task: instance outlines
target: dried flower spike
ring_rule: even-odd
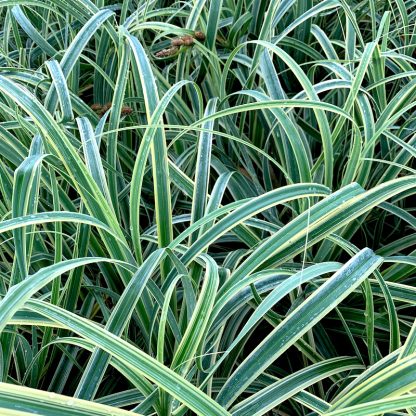
[[[186,35],[181,38],[184,46],[192,46],[194,43],[194,38],[192,36]]]
[[[93,111],[98,112],[102,111],[102,105],[97,103],[93,104],[90,107]]]
[[[204,41],[206,37],[205,34],[201,31],[196,31],[194,34],[194,38],[198,40],[199,41]]]
[[[176,54],[178,51],[178,47],[174,46],[173,47],[166,49],[164,49],[160,51],[155,54],[156,57],[169,57]]]
[[[125,116],[130,115],[133,111],[133,109],[131,107],[127,106],[123,106],[121,109],[121,116]]]
[[[183,45],[184,43],[182,37],[178,38],[175,38],[171,40],[171,45],[174,47],[178,47]]]
[[[112,102],[108,102],[102,106],[102,112],[103,114],[112,107]]]

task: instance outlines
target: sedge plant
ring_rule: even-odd
[[[355,416],[416,414],[416,225],[414,195],[416,191],[416,3],[411,0],[258,0],[52,0],[0,0],[0,415],[98,415],[217,416],[290,415]]]

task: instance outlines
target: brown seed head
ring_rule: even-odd
[[[194,38],[200,41],[204,41],[206,37],[205,38],[205,34],[201,31],[196,31],[194,34]]]
[[[184,47],[185,46],[192,46],[194,43],[194,38],[191,36],[186,35],[188,36],[184,36],[181,38],[183,42]]]
[[[155,53],[155,56],[158,57],[162,58],[163,57],[169,57],[176,54],[178,51],[178,47],[175,46],[167,49],[164,49]]]
[[[94,111],[101,111],[102,109],[102,105],[97,103],[93,104],[89,107]]]
[[[174,46],[182,46],[184,43],[182,38],[175,38],[171,40],[171,45]]]
[[[102,112],[104,113],[111,108],[112,104],[112,102],[108,102],[102,106]]]
[[[133,109],[132,108],[127,106],[123,106],[121,109],[121,114],[122,116],[126,116],[132,113],[133,111]]]

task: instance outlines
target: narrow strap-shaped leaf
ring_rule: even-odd
[[[376,416],[382,414],[387,414],[387,412],[393,412],[397,410],[402,410],[411,408],[416,406],[416,394],[410,394],[397,397],[382,399],[352,406],[346,408],[323,413],[324,416]]]
[[[196,163],[195,182],[192,201],[191,224],[200,219],[204,215],[207,201],[209,177],[210,172],[212,141],[213,133],[209,131],[213,129],[214,122],[211,120],[201,126],[202,128],[207,129],[207,132],[202,132],[199,137],[197,158]],[[217,99],[211,99],[208,103],[205,112],[206,117],[216,111]],[[192,244],[198,236],[194,233],[190,238],[190,243]]]
[[[320,130],[325,163],[325,185],[332,187],[333,165],[333,151],[331,137],[331,131],[328,120],[325,114],[321,109],[321,103],[317,94],[307,76],[293,58],[279,47],[269,42],[262,40],[252,41],[246,43],[252,43],[267,49],[271,51],[279,57],[288,66],[304,89],[309,99],[317,104],[313,108]],[[227,61],[224,72],[227,73],[230,66],[237,51],[246,45],[241,45],[233,51]],[[221,92],[226,88],[222,85]],[[224,77],[222,82],[226,82],[226,77]],[[240,107],[248,106],[248,104],[244,104]],[[255,50],[261,51],[259,47]]]
[[[159,120],[169,103],[177,91],[187,83],[187,81],[182,81],[169,89],[160,101],[149,122],[149,126],[146,130],[137,154],[133,170],[131,182],[130,215],[132,239],[136,257],[139,263],[142,261],[142,253],[140,237],[140,203],[143,180],[146,166],[152,143],[153,142]]]
[[[152,157],[152,167],[154,186],[156,214],[156,220],[158,231],[158,237],[159,247],[166,247],[171,241],[173,236],[172,223],[171,195],[166,142],[164,130],[161,124],[154,133],[154,137],[150,145]],[[140,75],[141,86],[145,100],[146,114],[149,123],[157,124],[161,123],[160,117],[153,121],[153,116],[157,109],[159,101],[159,95],[148,57],[139,40],[130,34],[125,34],[131,46],[137,68]]]
[[[308,10],[296,19],[289,25],[278,35],[272,41],[276,44],[286,37],[286,36],[303,22],[320,13],[326,11],[334,9],[340,6],[338,1],[334,0],[324,0],[317,4],[313,7]]]
[[[270,110],[277,120],[286,134],[287,137],[294,155],[297,166],[297,170],[300,182],[312,182],[311,173],[311,167],[308,158],[308,153],[302,140],[296,128],[290,118],[283,109],[276,108]],[[257,91],[245,91],[240,94],[243,94],[254,97],[259,102],[270,100],[266,95]],[[291,164],[291,161],[287,161],[286,164]]]
[[[78,190],[86,204],[87,208],[100,220],[107,223],[118,235],[120,238],[124,238],[119,223],[115,221],[114,214],[99,190],[98,186],[92,178],[70,141],[51,116],[33,95],[23,87],[0,75],[0,90],[12,99],[32,117],[35,124],[44,135],[49,145],[59,156],[73,179]],[[103,236],[104,241],[115,258],[127,258],[134,264],[134,260],[131,256],[130,252],[123,249],[111,239],[107,236]],[[127,276],[121,271],[123,279],[127,280]]]
[[[415,320],[409,333],[407,338],[400,355],[399,359],[401,359],[405,357],[413,354],[416,353],[416,320]]]
[[[145,287],[148,280],[165,255],[165,250],[162,249],[154,251],[139,268],[130,281],[112,312],[106,325],[106,329],[119,337],[126,327],[137,303]],[[93,399],[99,388],[109,362],[110,356],[102,350],[95,348],[78,385],[75,396],[84,399],[89,400]]]
[[[9,320],[23,305],[27,299],[28,299],[43,287],[60,275],[73,269],[73,268],[98,262],[124,263],[122,262],[111,259],[95,257],[88,257],[77,259],[67,260],[41,269],[21,282],[11,287],[0,302],[0,332],[3,331]]]
[[[92,16],[85,24],[75,37],[70,46],[66,49],[65,53],[60,62],[60,66],[65,79],[67,78],[74,67],[82,51],[90,40],[91,38],[101,25],[114,14],[111,10],[103,9]],[[53,112],[56,106],[58,97],[56,88],[52,88],[48,93],[46,100],[49,109]]]
[[[217,401],[227,408],[244,389],[254,381],[262,371],[274,361],[298,339],[317,323],[330,311],[344,299],[368,277],[382,262],[381,258],[368,249],[364,249],[357,254],[336,273],[330,278],[305,301],[275,328],[246,358],[226,382],[217,397]]]
[[[126,91],[130,61],[130,48],[124,37],[120,39],[119,56],[118,58],[119,64],[116,84],[115,86],[111,105],[111,109],[108,127],[109,131],[107,139],[107,162],[109,166],[108,175],[108,182],[109,192],[117,217],[119,214],[118,177],[119,173],[117,168],[118,156],[118,130],[120,123],[120,116]]]
[[[29,214],[34,214],[37,210],[39,186],[40,186],[40,177],[39,172],[42,161],[46,156],[43,152],[42,138],[37,134],[32,141],[29,155],[15,171],[12,200],[12,213],[13,217],[20,217]],[[19,282],[25,278],[28,272],[27,258],[31,252],[31,242],[26,238],[27,232],[31,232],[31,226],[27,231],[24,227],[20,227],[13,230],[13,234],[15,245],[15,249],[14,268],[10,284],[12,285]]]
[[[341,267],[339,263],[321,263],[309,267],[305,270],[299,271],[282,282],[266,296],[247,321],[232,342],[224,352],[223,350],[220,357],[210,371],[211,376],[228,355],[250,331],[267,313],[271,308],[285,296],[300,285],[326,273],[334,272]],[[210,324],[218,315],[222,308],[226,308],[228,302],[234,295],[238,296],[244,288],[250,284],[247,278],[242,280],[237,287],[233,287],[231,292],[226,293],[217,299],[210,318]],[[258,275],[258,281],[262,277]]]
[[[102,193],[110,204],[110,198],[104,170],[96,138],[90,121],[86,117],[82,117],[76,119],[83,147],[84,155],[87,167],[93,178],[99,187]]]
[[[195,309],[181,342],[177,349],[170,367],[180,374],[185,375],[191,364],[193,356],[197,350],[202,339],[209,320],[212,309],[219,284],[218,265],[209,257],[201,254],[201,258],[205,261],[206,270],[203,283]]]
[[[64,414],[70,416],[84,415],[93,416],[106,416],[110,415],[117,416],[133,416],[132,412],[92,402],[76,399],[71,397],[48,392],[10,384],[0,383],[0,412],[5,415],[24,415],[41,414],[45,416],[53,416],[57,414]]]
[[[232,176],[233,172],[227,172],[229,173],[224,173],[219,176],[213,187],[206,209],[206,214],[209,214],[213,212],[218,208],[220,204],[230,179]],[[210,221],[212,222],[207,223],[200,228],[199,232],[199,236],[203,234],[207,230],[214,224],[214,220]]]
[[[414,371],[416,360],[416,354],[412,354],[396,361],[367,379],[357,385],[346,394],[338,400],[336,400],[329,410],[333,411],[350,406],[383,399],[392,396],[397,396],[411,391],[416,385],[416,372]]]
[[[95,218],[86,214],[72,212],[58,211],[60,212],[53,211],[45,213],[37,213],[29,215],[21,216],[9,220],[1,221],[0,224],[0,233],[4,233],[21,227],[40,224],[58,222],[65,222],[89,224],[103,229],[117,237],[108,226]]]
[[[57,50],[52,46],[49,43],[35,28],[28,18],[27,18],[22,9],[18,4],[12,8],[13,15],[19,24],[22,28],[32,40],[35,43],[40,46],[41,49],[50,56],[53,56],[57,54]]]
[[[222,9],[223,0],[211,0],[209,9],[208,14],[206,42],[207,48],[214,49],[217,33],[220,16]]]
[[[27,307],[47,317],[63,324],[74,332],[91,341],[97,346],[123,362],[135,372],[144,376],[155,383],[200,416],[229,416],[230,414],[226,410],[200,390],[168,368],[164,366],[154,359],[129,343],[105,330],[94,323],[74,314],[68,312],[56,306],[33,300],[26,303]]]
[[[274,383],[245,400],[240,403],[231,410],[233,416],[258,416],[264,414],[265,412],[274,408],[284,401],[293,396],[298,392],[315,383],[329,376],[354,369],[362,369],[363,365],[356,358],[348,357],[337,357],[310,366],[304,369],[298,371]]]
[[[150,396],[156,390],[150,382],[140,374],[134,371],[123,362],[115,357],[111,357],[110,364],[135,386],[137,390],[146,396]],[[55,344],[68,344],[74,346],[80,347],[90,352],[93,352],[96,346],[91,341],[78,337],[61,337],[50,342],[50,345]],[[30,320],[34,316],[34,320],[43,319],[43,321],[48,320],[44,316],[32,311],[24,310],[25,312],[23,319],[28,315]],[[57,327],[68,328],[65,326],[60,324],[55,321],[46,321],[51,323]],[[98,398],[95,402],[99,402]],[[18,312],[17,316],[19,316]]]
[[[250,200],[220,221],[216,224],[196,241],[187,251],[183,256],[182,260],[186,265],[191,261],[211,243],[238,224],[262,211],[280,203],[283,203],[292,200],[309,196],[325,196],[328,192],[328,188],[314,184],[299,184],[292,185],[275,190]],[[177,244],[191,229],[186,230],[181,236],[174,240],[173,244]]]
[[[52,78],[53,86],[56,91],[62,114],[60,122],[65,122],[69,121],[73,119],[73,114],[70,93],[67,85],[66,80],[60,65],[56,60],[51,60],[46,63]]]
[[[267,259],[275,264],[283,259],[289,258],[303,250],[306,234],[308,234],[308,245],[314,242],[315,238],[322,239],[330,229],[334,231],[343,225],[393,196],[407,189],[412,189],[416,187],[415,177],[410,176],[396,180],[387,182],[366,192],[356,184],[349,185],[334,193],[311,208],[309,212],[305,212],[260,245],[238,268],[232,275],[228,285],[253,271],[260,265],[267,266]],[[297,243],[288,239],[289,232],[296,237]],[[283,235],[285,242],[289,243],[286,248],[281,239]],[[333,216],[333,221],[328,220]],[[299,248],[295,249],[297,244]]]

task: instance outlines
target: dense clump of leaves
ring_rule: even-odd
[[[415,211],[416,101],[416,5],[414,1],[274,0],[199,0],[184,2],[128,0],[0,0],[0,329],[0,413],[56,415],[276,415],[413,415],[416,411],[416,358]]]

